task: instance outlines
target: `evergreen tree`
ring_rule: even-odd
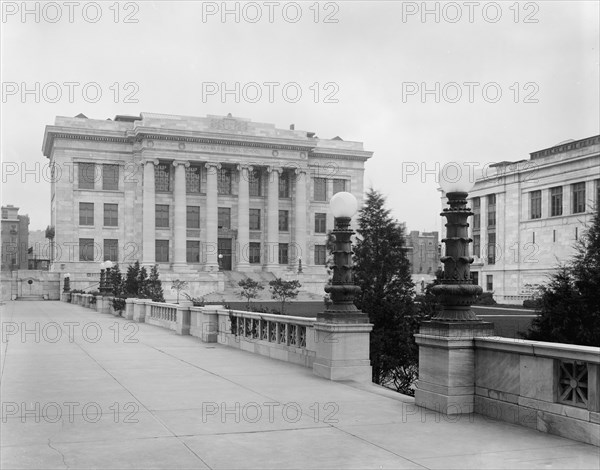
[[[112,289],[112,294],[115,296],[119,296],[123,295],[124,285],[121,272],[118,264],[115,264],[110,271],[110,278],[108,281]]]
[[[158,266],[156,264],[152,266],[148,280],[146,281],[147,289],[147,295],[152,301],[157,302],[164,302],[164,294],[161,282],[159,278]],[[141,269],[140,271],[140,278],[143,277]],[[179,299],[179,291],[178,293],[178,301]],[[142,268],[144,271],[145,273],[145,268]]]
[[[597,209],[593,217],[591,227],[583,235],[576,245],[576,253],[571,262],[559,266],[557,272],[552,275],[549,282],[540,288],[540,303],[539,316],[534,319],[530,328],[524,337],[531,340],[554,342],[592,346],[600,346],[600,216]]]
[[[127,270],[125,284],[124,288],[126,295],[135,296],[139,293],[139,285],[140,265],[139,261],[135,261],[134,265],[129,265]]]
[[[151,291],[150,286],[148,280],[148,276],[146,268],[143,265],[139,270],[137,278],[137,285],[138,289],[137,293],[139,298],[147,299],[151,298]]]
[[[354,249],[355,275],[356,282],[361,288],[361,293],[356,300],[356,306],[368,315],[374,326],[371,336],[371,361],[373,369],[373,382],[393,387],[401,393],[413,395],[412,385],[417,377],[418,348],[413,335],[417,332],[420,318],[414,306],[414,288],[411,277],[409,261],[406,254],[405,239],[402,226],[390,216],[390,211],[386,209],[384,197],[372,188],[367,194],[365,205],[359,212],[357,241]]]

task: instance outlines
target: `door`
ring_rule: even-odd
[[[232,269],[232,238],[218,238],[218,254],[219,266],[220,270],[224,270],[228,271]]]

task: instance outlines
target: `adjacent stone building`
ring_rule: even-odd
[[[29,215],[18,215],[19,208],[11,205],[1,206],[1,228],[2,258],[1,267],[2,271],[15,271],[21,269],[28,269],[28,253]]]
[[[412,231],[406,235],[407,250],[407,255],[411,264],[411,274],[426,274],[433,277],[440,266],[441,268],[439,246],[439,235],[437,231],[431,232],[426,232]]]
[[[600,135],[583,139],[564,142],[552,147],[531,153],[529,159],[512,162],[503,162],[486,167],[480,171],[474,188],[469,195],[469,205],[475,214],[470,220],[470,235],[473,240],[472,248],[475,261],[470,268],[474,279],[485,291],[493,292],[497,302],[519,304],[533,294],[537,286],[545,282],[559,263],[569,260],[574,253],[574,245],[590,223],[593,213],[600,203]],[[446,208],[446,198],[442,196],[442,204]]]
[[[195,117],[142,113],[138,116],[116,116],[114,120],[89,119],[82,115],[73,118],[57,117],[54,124],[46,127],[42,152],[49,159],[53,173],[51,188],[51,224],[55,228],[54,255],[50,270],[71,273],[74,287],[97,282],[100,262],[108,259],[126,265],[138,260],[145,265],[159,264],[162,279],[186,279],[198,284],[190,289],[197,294],[219,290],[219,272],[267,272],[279,276],[300,276],[305,288],[314,283],[316,292],[321,292],[326,275],[326,233],[333,228],[333,218],[328,208],[328,200],[338,191],[351,191],[362,203],[364,163],[372,155],[358,142],[318,138],[314,133],[293,129],[279,129],[272,125],[230,116]]]

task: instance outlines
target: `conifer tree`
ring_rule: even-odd
[[[356,245],[354,249],[355,275],[356,282],[361,288],[361,293],[355,301],[357,307],[367,314],[374,326],[371,336],[371,361],[373,369],[373,382],[393,387],[401,393],[413,395],[412,386],[417,376],[418,349],[413,336],[417,331],[420,318],[414,305],[414,288],[411,277],[409,261],[406,252],[404,232],[402,226],[391,217],[389,210],[385,208],[385,198],[372,188],[367,194],[365,203],[359,214]]]
[[[161,282],[159,278],[158,266],[156,264],[152,266],[149,277],[147,283],[148,296],[152,301],[157,302],[164,302],[164,294]]]

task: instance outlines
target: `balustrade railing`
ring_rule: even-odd
[[[306,349],[307,328],[311,326],[316,319],[310,318],[277,315],[271,314],[257,314],[249,312],[235,311],[230,311],[229,313],[231,324],[231,333],[237,336],[253,340],[258,340],[265,341],[269,343],[279,344],[302,349]]]
[[[177,322],[177,307],[175,306],[156,303],[150,303],[150,313],[149,315],[151,319],[173,322]]]

